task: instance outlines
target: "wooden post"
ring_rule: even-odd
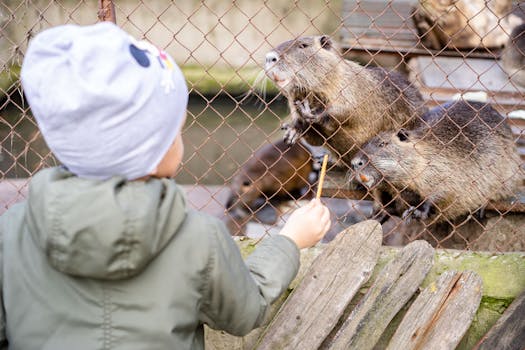
[[[99,0],[99,6],[98,17],[99,21],[110,21],[116,24],[115,8],[112,0]]]
[[[342,350],[351,349],[372,350],[390,322],[416,291],[433,265],[434,257],[434,249],[425,241],[414,241],[403,248],[399,254],[389,263],[384,268],[366,294],[340,328],[333,339],[328,339],[320,349]]]
[[[438,349],[443,350],[447,349],[451,350],[455,349],[468,329],[478,309],[482,294],[482,286],[483,282],[480,276],[471,271],[446,271],[437,280],[433,282],[421,293],[410,307],[389,343],[387,350],[393,350],[397,349],[412,350],[423,349],[427,350]]]

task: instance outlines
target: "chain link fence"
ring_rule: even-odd
[[[23,95],[19,79],[20,68],[29,39],[42,30],[59,24],[94,24],[100,17],[115,18],[117,24],[136,38],[148,40],[170,53],[185,73],[191,94],[183,137],[187,151],[177,181],[186,188],[190,206],[222,218],[234,234],[262,237],[279,229],[292,208],[311,198],[316,189],[320,157],[329,151],[332,155],[324,197],[332,212],[333,224],[329,238],[353,223],[372,217],[382,220],[386,244],[403,244],[422,237],[437,247],[500,251],[525,251],[525,224],[522,163],[510,173],[498,170],[513,160],[512,154],[524,155],[524,93],[525,32],[513,31],[525,19],[525,5],[507,0],[483,1],[352,0],[326,1],[155,1],[5,0],[0,6],[0,213],[25,198],[30,177],[42,168],[59,164],[44,142]],[[466,122],[457,121],[455,114],[437,110],[422,116],[422,111],[458,99],[487,101],[505,118],[512,131],[511,146],[496,148],[485,140],[501,137],[502,123],[487,122],[482,111]],[[414,156],[422,160],[416,169],[401,166],[403,180],[373,162],[380,152],[367,142],[381,131],[390,130],[384,138],[397,137],[394,142],[406,142],[403,127],[413,144],[401,158],[394,152],[385,155],[392,165]],[[370,129],[363,139],[356,136],[350,120],[356,109],[372,116],[364,124],[374,124],[377,118],[385,121],[380,129]],[[361,64],[339,83],[341,64],[329,65],[325,52],[336,50],[350,61]],[[403,103],[415,108],[407,120],[395,120],[394,115]],[[422,158],[421,146],[431,142],[442,142],[435,152]],[[435,130],[448,121],[456,132],[443,137]],[[408,93],[417,88],[424,102],[418,110]],[[460,199],[474,196],[475,191],[487,196],[473,205]],[[320,36],[313,41],[297,40],[280,47],[284,41],[312,35]],[[405,86],[389,73],[398,71],[411,83]],[[307,59],[296,60],[296,51],[313,49]],[[452,162],[452,166],[440,164],[433,173],[423,171],[435,166],[438,159]],[[453,152],[458,146],[471,150],[467,158]],[[292,147],[283,142],[283,136],[294,137],[300,139]],[[514,194],[514,199],[498,198],[497,192]],[[470,134],[471,130],[483,132],[480,141]],[[379,170],[372,187],[368,181]],[[286,69],[293,72],[285,82]],[[493,182],[482,186],[487,177]],[[306,86],[299,79],[311,80]],[[458,202],[459,209],[449,214]],[[380,99],[390,93],[391,99]]]

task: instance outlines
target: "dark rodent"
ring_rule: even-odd
[[[525,23],[514,28],[511,33],[508,43],[502,53],[501,59],[503,68],[509,76],[512,81],[525,88]]]
[[[485,206],[489,200],[499,200],[514,196],[522,176],[520,161],[510,128],[503,117],[490,105],[478,102],[460,100],[439,106],[424,115],[425,123],[413,130],[402,129],[395,132],[384,132],[370,140],[351,161],[358,181],[370,190],[378,205],[387,205],[387,212],[409,218],[415,218],[427,223],[435,223],[453,220],[458,217],[474,213]]]
[[[402,74],[375,67],[365,67],[343,58],[337,45],[326,35],[300,38],[282,43],[266,55],[266,73],[276,83],[288,100],[290,111],[290,122],[286,127],[285,137],[287,141],[293,143],[303,136],[307,142],[315,146],[326,145],[338,161],[342,160],[348,168],[350,161],[361,145],[382,131],[414,126],[418,117],[426,111],[421,94]]]
[[[254,213],[261,207],[269,202],[298,199],[310,188],[310,174],[314,172],[314,163],[310,151],[301,143],[290,145],[286,143],[282,139],[275,142],[266,144],[254,152],[253,156],[242,165],[234,176],[230,186],[231,193],[226,203],[226,209],[233,219],[241,219]]]

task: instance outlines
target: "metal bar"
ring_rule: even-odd
[[[112,0],[99,0],[99,6],[98,17],[99,21],[110,21],[116,24],[115,8]]]

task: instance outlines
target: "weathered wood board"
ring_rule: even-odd
[[[424,98],[432,104],[439,104],[451,100],[454,95],[459,93],[483,91],[487,93],[488,102],[501,112],[506,113],[514,110],[525,109],[525,89],[511,82],[507,74],[503,70],[499,61],[492,59],[482,59],[458,57],[436,57],[420,56],[410,60],[408,64],[410,71],[409,77],[418,87]]]
[[[483,298],[477,313],[469,329],[458,346],[457,350],[471,350],[490,329],[502,315],[505,310],[525,289],[525,253],[515,252],[511,253],[478,252],[436,249],[434,265],[423,282],[421,287],[426,287],[431,284],[447,271],[474,271],[483,278]],[[248,335],[244,337],[236,337],[220,331],[212,330],[206,327],[206,349],[215,350],[252,350],[266,326],[254,330]],[[370,279],[360,290],[345,311],[345,313],[354,308],[360,298],[376,281],[384,267],[399,254],[402,248],[382,246],[380,250],[378,262]],[[291,289],[295,289],[309,269],[312,263],[326,248],[328,244],[320,244],[313,248],[301,250],[301,267],[297,278],[292,282]],[[255,239],[236,239],[244,256],[253,251]],[[270,307],[268,320],[272,320],[288,295],[285,295]],[[391,338],[401,321],[398,313],[385,332],[389,333]],[[389,339],[388,337],[376,345],[378,349],[386,349]]]
[[[322,349],[358,349],[362,350],[373,349],[375,345],[390,322],[416,291],[433,265],[434,255],[434,250],[426,241],[414,241],[405,247],[380,273],[376,281],[337,332],[333,340],[326,341],[323,345]]]
[[[521,295],[517,297],[507,309],[502,316],[484,337],[480,341],[473,350],[490,350],[494,349],[507,350],[523,350],[525,347],[525,290]]]
[[[455,349],[468,329],[478,309],[482,293],[482,280],[480,276],[470,271],[461,272],[447,271],[436,281],[427,286],[410,307],[389,343],[387,350],[395,350],[399,349],[410,350]]]
[[[417,4],[417,0],[400,0],[389,2],[382,0],[369,0],[365,1],[357,0],[348,0],[343,2],[343,25],[340,31],[341,41],[343,47],[371,49],[378,49],[382,51],[412,51],[416,49],[423,51],[418,36],[417,31],[410,17],[413,6]]]
[[[500,50],[496,48],[489,49],[479,48],[475,50],[469,49],[441,49],[437,50],[426,47],[420,38],[414,23],[414,8],[419,0],[343,0],[342,15],[343,24],[339,32],[340,36],[341,46],[344,50],[366,52],[373,58],[382,54],[395,54],[403,58],[417,55],[475,57],[495,58],[499,56]],[[520,5],[517,0],[512,10],[515,14],[520,15]]]
[[[377,261],[382,238],[382,232],[381,227],[377,221],[368,220],[352,226],[339,234],[335,240],[328,244],[323,252],[314,262],[305,276],[263,334],[256,349],[260,350],[289,349],[317,349],[331,331],[358,290],[369,279]]]

